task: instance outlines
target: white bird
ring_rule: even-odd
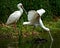
[[[44,26],[42,21],[41,18],[42,14],[46,13],[45,12],[45,10],[43,9],[41,9],[36,11],[34,10],[29,11],[27,17],[28,15],[28,21],[30,22],[24,22],[23,25],[36,25],[34,26],[39,25],[45,30],[48,31],[50,30]]]
[[[23,7],[22,3],[19,3],[17,6],[19,10],[12,13],[9,17],[6,23],[6,25],[10,24],[15,23],[15,27],[16,27],[16,23],[19,19],[23,13]]]
[[[34,25],[35,26],[40,25],[41,27],[42,28],[47,31],[48,31],[49,35],[50,35],[52,43],[51,41],[51,43],[50,48],[52,47],[53,38],[50,32],[50,29],[44,26],[43,21],[42,23],[41,17],[45,12],[45,10],[44,9],[40,9],[36,11],[34,10],[29,11],[27,17],[28,15],[28,22],[23,22],[23,25]]]

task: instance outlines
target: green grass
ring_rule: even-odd
[[[12,26],[11,28],[10,26],[9,28],[4,26],[0,26],[0,47],[3,48],[7,48],[8,45],[13,46],[15,48],[20,47],[18,48],[49,48],[50,42],[51,42],[50,38],[48,34],[49,33],[45,31],[41,28],[39,26],[34,29],[34,31],[32,30],[33,28],[33,26],[23,26],[19,23],[18,22],[17,29],[18,30],[13,30]],[[50,28],[52,36],[53,36],[54,40],[52,47],[53,48],[60,48],[60,19],[56,22],[51,21],[49,22],[44,22],[45,26],[49,28]],[[43,38],[44,38],[48,40],[47,42],[43,44],[38,44],[37,47],[35,43],[34,45],[32,39],[33,39],[38,37]],[[32,35],[31,32],[38,32],[40,34],[36,35],[38,34],[35,35]],[[23,35],[24,33],[28,33],[28,34],[25,38]],[[19,32],[19,34],[16,33]],[[21,35],[21,33],[22,33],[22,34]],[[20,37],[20,38],[19,39],[19,37]],[[33,44],[33,47],[32,46]]]

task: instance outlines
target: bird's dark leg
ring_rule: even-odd
[[[15,41],[17,42],[18,41],[17,35],[18,37],[19,30],[17,29],[16,22],[14,22],[13,27],[15,34],[16,36],[17,34],[16,38],[17,38]],[[16,48],[18,48],[18,46],[16,42]]]
[[[50,48],[52,48],[53,40],[53,38],[50,32],[51,31],[48,32],[51,39],[51,41]]]
[[[14,30],[16,30],[16,23],[15,21],[13,26]]]

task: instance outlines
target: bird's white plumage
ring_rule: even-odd
[[[28,16],[28,20],[29,22],[24,22],[23,25],[25,24],[26,25],[27,24],[27,25],[33,24],[35,25],[37,24],[40,25],[44,30],[49,31],[49,28],[47,28],[44,26],[43,22],[42,23],[41,16],[45,13],[45,10],[44,9],[40,9],[36,11],[35,10],[32,10],[28,12],[28,15],[27,16]],[[38,16],[40,16],[39,18]],[[38,17],[38,18],[37,18]]]
[[[44,30],[49,31],[50,31],[49,28],[46,28],[43,23],[40,17],[39,21],[40,25]]]
[[[28,15],[28,21],[32,20],[33,19],[36,12],[35,10],[31,10],[30,12],[29,10],[27,17]]]
[[[41,16],[40,17],[45,13],[45,10],[44,9],[40,9],[36,11],[34,10],[29,11],[27,17],[28,15],[28,21],[33,22],[31,23],[36,22],[38,21],[38,19],[37,17]]]
[[[37,12],[35,10],[31,10],[30,12],[29,10],[27,17],[28,15],[28,21],[33,22],[31,23],[35,23],[38,19],[36,18],[39,16]]]
[[[39,9],[38,11],[37,9],[37,13],[41,16],[45,13],[45,10],[43,9]]]
[[[23,10],[21,6],[23,5],[20,3],[17,5],[18,9],[21,9],[18,11],[16,11],[11,14],[8,19],[6,23],[6,24],[10,24],[18,21],[21,16],[23,12]]]
[[[31,22],[23,22],[23,25],[31,25]]]
[[[50,29],[46,27],[45,27],[41,19],[41,17],[45,12],[45,10],[44,9],[40,9],[36,11],[29,11],[28,14],[28,22],[23,22],[23,25],[34,25],[35,26],[40,25],[41,27],[42,28],[47,31],[48,31],[49,35],[51,39],[51,41],[50,48],[52,47],[53,39],[52,34],[51,36]],[[39,14],[40,18],[39,16],[36,20],[37,15],[36,14]],[[37,25],[36,22],[39,22]],[[36,13],[36,12],[37,12],[38,13]],[[38,19],[38,20],[37,21],[37,19]],[[32,23],[32,21],[33,21],[33,22]]]
[[[20,3],[17,5],[18,9],[20,9],[22,5],[22,3]]]
[[[20,11],[16,11],[10,15],[6,23],[6,24],[10,24],[18,21],[20,17],[22,14]]]

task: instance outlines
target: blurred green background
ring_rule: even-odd
[[[43,20],[45,26],[50,28],[52,35],[54,39],[54,41],[52,47],[53,48],[60,48],[60,0],[0,0],[0,48],[10,48],[8,47],[13,48],[32,48],[31,45],[32,47],[32,43],[30,43],[34,41],[31,41],[32,39],[38,36],[39,37],[47,39],[49,41],[46,43],[41,45],[37,45],[39,46],[35,48],[49,48],[50,42],[51,41],[49,35],[48,37],[48,33],[39,27],[39,26],[34,29],[35,32],[39,33],[39,35],[30,35],[26,37],[23,36],[25,32],[26,33],[31,34],[32,31],[33,33],[33,26],[22,26],[22,23],[25,21],[27,21],[27,14],[26,16],[25,11],[19,21],[17,23],[17,29],[18,31],[13,30],[13,27],[9,26],[10,27],[6,27],[2,25],[4,23],[5,24],[10,14],[15,11],[18,10],[17,5],[18,3],[22,3],[27,12],[30,10],[37,10],[42,8],[46,10],[46,13],[42,16],[42,20]],[[18,35],[17,32],[20,32]],[[22,35],[20,34],[22,31]]]
[[[9,15],[13,12],[17,10],[18,10],[17,5],[18,3],[22,3],[24,7],[26,10],[27,11],[31,10],[35,10],[43,8],[47,11],[46,12],[44,16],[44,18],[49,18],[51,20],[52,17],[53,19],[56,15],[57,17],[60,16],[60,10],[59,12],[60,8],[60,0],[0,0],[0,22],[4,22],[5,23]]]

